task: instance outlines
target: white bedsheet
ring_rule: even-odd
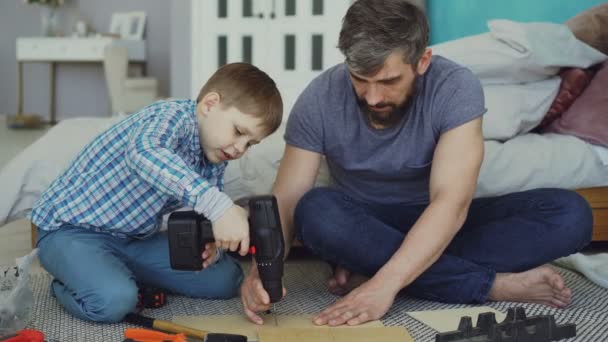
[[[592,146],[575,137],[553,134],[544,135],[526,134],[502,143],[495,141],[485,141],[485,155],[480,175],[476,197],[484,197],[540,187],[576,188],[608,185],[608,168],[599,157],[598,150],[608,153],[607,149]],[[97,135],[119,119],[115,118],[106,119],[78,118],[63,121],[7,164],[0,172],[0,188],[2,192],[0,199],[0,225],[8,221],[25,216],[40,196],[55,178],[66,169],[79,151]],[[241,159],[230,163],[225,176],[225,192],[234,199],[255,194],[264,194],[270,192],[284,148],[283,125],[280,130],[252,149]],[[317,181],[318,186],[330,184],[327,166],[323,163]]]
[[[608,148],[601,146],[596,145],[592,145],[592,148],[594,151],[598,156],[598,157],[604,166],[608,167]]]

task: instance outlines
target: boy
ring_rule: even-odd
[[[183,206],[192,207],[211,221],[217,246],[246,255],[249,245],[249,230],[246,210],[236,205],[222,192],[224,171],[228,160],[240,158],[250,146],[259,142],[278,128],[282,119],[282,99],[273,80],[257,67],[243,63],[227,64],[216,71],[203,87],[196,101],[178,100],[156,102],[113,126],[85,147],[72,164],[50,187],[36,204],[29,218],[38,228],[39,259],[44,268],[55,277],[50,289],[66,310],[81,319],[102,322],[117,322],[134,310],[137,302],[137,282],[188,296],[204,298],[229,298],[236,295],[242,279],[242,270],[237,262],[225,254],[217,257],[213,248],[207,246],[203,254],[205,269],[199,272],[174,271],[170,268],[167,235],[158,231],[163,215]]]

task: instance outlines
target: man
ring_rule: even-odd
[[[335,293],[349,293],[313,318],[315,324],[334,326],[344,324],[354,325],[381,318],[390,308],[396,295],[402,290],[415,297],[451,303],[479,303],[498,300],[541,303],[564,308],[571,300],[571,293],[559,274],[544,264],[556,258],[578,251],[590,241],[592,222],[591,212],[586,202],[574,192],[556,189],[540,189],[491,198],[473,199],[483,153],[481,116],[485,113],[483,93],[479,80],[467,69],[439,56],[433,56],[428,46],[428,26],[424,13],[404,0],[357,0],[345,15],[338,45],[345,56],[345,62],[328,70],[311,82],[298,99],[290,115],[285,136],[287,144],[273,190],[278,199],[285,238],[289,244],[296,231],[298,239],[314,253],[337,266],[328,288]],[[263,320],[255,313],[268,309],[268,298],[254,266],[240,289],[246,315],[260,325]],[[334,185],[329,188],[312,188],[323,155],[327,160]]]

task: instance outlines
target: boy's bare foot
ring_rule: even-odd
[[[520,273],[500,273],[496,275],[495,281],[489,294],[488,299],[494,301],[501,301],[524,302],[544,304],[554,307],[566,307],[571,301],[572,293],[570,289],[566,287],[563,278],[556,271],[547,266],[542,266]]]
[[[351,291],[356,288],[369,279],[362,275],[357,274],[353,274],[349,271],[341,267],[336,267],[333,275],[328,281],[328,288],[329,292],[335,295],[342,296],[346,295]]]

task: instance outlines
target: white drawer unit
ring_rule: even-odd
[[[146,74],[146,40],[129,40],[106,37],[77,38],[67,37],[23,37],[16,40],[17,80],[17,115],[23,113],[23,64],[30,62],[44,62],[50,65],[49,87],[50,93],[49,115],[51,124],[56,124],[55,105],[55,73],[56,65],[60,63],[103,63],[105,47],[111,44],[119,44],[127,46],[129,62],[141,65],[142,74]]]
[[[115,39],[107,37],[91,38],[47,37],[43,38],[33,37],[29,38],[18,38],[16,46],[16,56],[18,61],[53,61],[58,62],[63,61],[67,62],[71,61],[76,62],[99,62],[103,60],[103,52],[106,45],[114,43],[127,46],[130,61],[145,61],[146,57],[145,44],[145,40],[127,40]]]

